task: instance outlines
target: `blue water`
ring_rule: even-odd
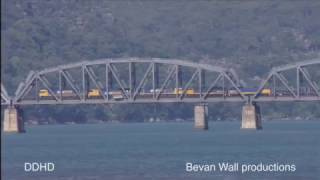
[[[255,179],[261,180],[265,179],[298,180],[318,180],[320,176],[320,121],[275,121],[271,122],[263,122],[263,131],[244,131],[239,129],[240,125],[238,122],[218,122],[210,123],[210,129],[206,132],[194,130],[192,123],[159,123],[149,124],[145,123],[117,124],[73,125],[54,125],[30,126],[26,128],[27,134],[2,134],[2,178],[8,180],[51,180],[55,179],[68,180],[91,180],[114,179],[121,180],[134,179],[138,180],[147,179],[165,179],[169,180],[196,179],[246,180]],[[243,174],[239,172],[186,172],[185,167],[186,162],[209,164],[221,162],[260,163],[273,164],[271,163],[294,164],[297,170],[293,172],[261,172]],[[52,172],[24,172],[24,162],[53,162],[56,169]]]

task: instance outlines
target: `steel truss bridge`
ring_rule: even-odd
[[[262,82],[257,92],[255,93],[253,101],[308,101],[320,101],[320,59],[313,59],[315,60],[306,61],[273,68],[266,79]],[[270,96],[261,96],[261,93],[264,88],[270,88],[272,93]]]
[[[241,102],[288,101],[320,101],[320,59],[302,62],[279,67],[273,68],[269,74],[262,82],[254,94],[246,95],[242,92],[242,88],[239,77],[233,70],[206,64],[193,63],[182,60],[170,59],[162,59],[120,58],[118,59],[103,59],[63,65],[38,71],[31,71],[24,82],[20,83],[13,98],[10,98],[3,85],[1,85],[1,105],[66,104],[94,104],[117,103],[145,103],[188,102],[199,103],[222,102]],[[267,89],[270,90],[268,95],[262,92]]]

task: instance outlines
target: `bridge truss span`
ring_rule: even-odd
[[[194,63],[175,59],[117,58],[119,59],[103,59],[92,61],[88,61],[49,68],[39,71],[31,71],[24,82],[21,82],[15,94],[14,104],[82,104],[117,103],[143,103],[166,102],[212,102],[235,101],[243,102],[245,98],[241,95],[239,87],[239,78],[233,70],[205,64]]]
[[[1,105],[9,105],[11,103],[11,99],[6,90],[4,86],[3,85],[2,83],[1,86]]]
[[[265,80],[261,84],[259,88],[254,97],[253,101],[320,101],[320,59],[313,59],[315,60],[306,61],[273,68]],[[270,90],[271,94],[270,96],[264,96],[262,92],[266,90]]]

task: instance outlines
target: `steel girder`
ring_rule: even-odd
[[[320,101],[320,90],[319,85],[320,81],[319,77],[312,77],[309,72],[307,68],[310,67],[316,67],[318,72],[320,71],[320,59],[313,59],[313,60],[296,63],[290,64],[283,66],[277,67],[272,69],[265,80],[261,83],[259,88],[254,97],[253,101]],[[289,81],[287,77],[285,77],[284,73],[290,71],[295,71],[294,79],[296,84],[290,85]],[[271,86],[272,95],[267,97],[263,95],[262,91],[268,84],[272,85]],[[302,87],[300,82],[305,81],[308,86],[311,93],[307,94],[303,94],[301,91]],[[285,89],[279,90],[279,86],[285,87],[283,88]]]
[[[206,64],[194,63],[176,59],[142,58],[119,58],[115,59],[101,59],[93,61],[87,61],[59,66],[42,70],[37,72],[31,71],[24,82],[21,82],[15,94],[14,104],[61,104],[124,103],[137,103],[160,102],[213,102],[236,101],[240,102],[245,101],[245,97],[241,95],[239,87],[239,78],[233,70],[223,68]],[[93,99],[88,96],[90,82],[99,93],[99,98]],[[208,84],[208,89],[204,84],[206,79],[205,75],[207,72],[217,74],[213,81]],[[40,85],[48,91],[50,99],[46,99],[39,97]],[[121,100],[115,100],[111,94],[116,92],[113,88],[114,84],[118,85],[118,89],[121,93]],[[191,85],[196,83],[198,91],[190,97],[187,92]],[[55,79],[58,84],[54,89],[52,85],[54,82],[46,77],[52,73],[56,73]],[[69,89],[73,94],[72,98],[64,96],[66,83],[71,87]],[[145,93],[140,91],[145,89],[146,83],[151,81],[152,87],[152,92]],[[93,67],[99,67],[103,69],[105,81],[103,82],[97,77],[102,75]],[[143,65],[147,66],[144,72],[137,75],[136,68]],[[213,96],[212,92],[218,88],[223,92],[221,97]],[[70,72],[75,69],[81,71],[81,75],[76,77]],[[226,94],[229,89],[235,91],[237,95],[231,97]],[[193,71],[186,75],[181,73],[183,68],[188,68]],[[32,99],[25,97],[35,88],[34,98]],[[167,71],[161,73],[158,68],[163,65],[167,67]],[[180,89],[181,93],[172,93],[173,89]],[[124,65],[129,68],[118,68],[117,65]],[[125,79],[121,78],[120,73],[127,75]],[[167,87],[172,82],[174,82],[174,87]],[[187,79],[186,83],[182,85],[182,79]],[[160,76],[165,80],[160,84]],[[168,93],[168,88],[171,88],[171,93]],[[137,83],[137,79],[142,79],[138,82]]]
[[[1,82],[1,105],[9,105],[11,103],[11,99],[6,90],[3,84]]]

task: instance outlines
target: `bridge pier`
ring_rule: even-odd
[[[206,130],[208,130],[208,118],[207,120],[208,112],[208,108],[207,104],[199,104],[194,107],[194,113],[195,129]]]
[[[21,109],[18,107],[12,106],[8,106],[4,111],[3,132],[10,132],[21,133],[25,132],[24,126],[24,122],[22,116],[22,109]]]
[[[241,129],[252,129],[257,130],[262,129],[261,118],[261,113],[260,108],[257,104],[253,103],[247,103],[247,104],[243,106],[242,113],[242,120]]]

